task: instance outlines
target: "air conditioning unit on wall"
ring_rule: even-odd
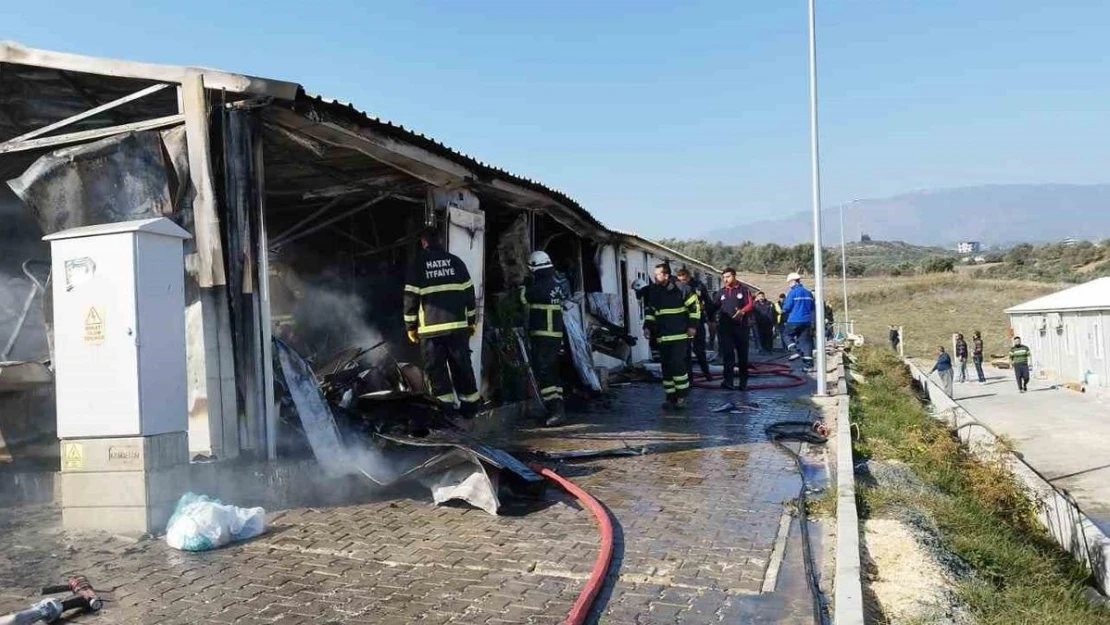
[[[1048,326],[1054,329],[1059,329],[1063,327],[1063,321],[1062,316],[1058,313],[1048,313],[1047,320]]]

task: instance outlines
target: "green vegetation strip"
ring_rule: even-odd
[[[929,489],[925,494],[886,488],[868,488],[859,483],[858,498],[862,518],[892,516],[909,506],[926,514],[935,524],[944,547],[965,561],[975,572],[969,579],[959,582],[957,592],[981,625],[1093,625],[1110,623],[1110,611],[1094,606],[1082,595],[1088,579],[1087,571],[1056,546],[1034,517],[1034,504],[1011,476],[1002,460],[984,463],[971,457],[941,422],[933,419],[913,392],[909,372],[892,354],[874,348],[857,350],[855,369],[865,380],[852,388],[851,419],[859,434],[853,448],[857,458],[905,462]]]

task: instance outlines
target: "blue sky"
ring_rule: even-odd
[[[353,102],[359,108],[417,129],[477,158],[564,190],[608,224],[652,236],[687,236],[809,208],[806,0],[481,2],[225,1],[194,0],[186,3],[70,2],[0,2],[0,36],[32,46],[145,61],[209,66],[303,83],[309,91]],[[823,196],[826,205],[926,188],[1014,182],[1107,182],[1110,162],[1110,60],[1103,31],[1110,22],[1110,1],[819,0],[818,17]]]

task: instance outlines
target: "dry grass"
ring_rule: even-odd
[[[987,354],[1003,354],[1009,349],[1007,334],[1009,323],[1004,309],[1028,300],[1057,291],[1068,286],[1013,280],[978,279],[956,274],[934,274],[899,278],[887,277],[848,279],[849,312],[857,333],[862,334],[868,343],[883,345],[887,344],[888,328],[891,324],[903,326],[906,355],[911,357],[932,358],[938,345],[950,346],[952,333],[961,332],[969,339],[974,329],[982,332]],[[772,297],[786,289],[785,276],[743,275],[741,279],[761,287]],[[840,279],[827,282],[827,296],[839,321],[843,315],[842,292]]]

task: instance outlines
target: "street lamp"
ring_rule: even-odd
[[[849,312],[847,289],[846,268],[846,241],[844,223],[844,205],[840,204],[840,225],[841,245],[842,267],[842,290],[844,309],[844,314],[845,332],[847,335],[847,327]],[[853,200],[852,204],[854,207],[859,200]]]
[[[822,222],[821,217],[817,97],[815,17],[815,0],[809,0],[809,68],[810,90],[811,154],[813,218],[815,290],[815,313],[814,326],[816,354],[817,396],[827,395],[827,378],[824,323],[824,281],[822,261]]]

